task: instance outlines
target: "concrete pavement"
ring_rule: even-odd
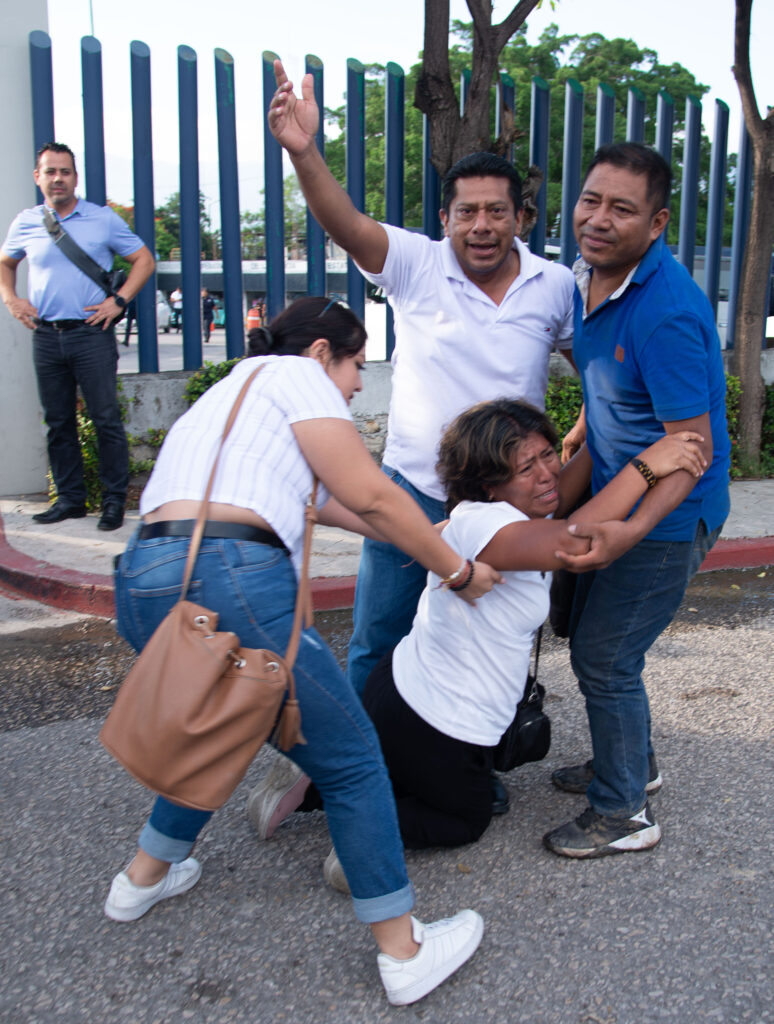
[[[0,499],[0,584],[18,593],[53,606],[110,618],[113,614],[112,567],[114,557],[121,552],[139,520],[137,512],[128,513],[122,529],[107,534],[96,530],[97,515],[46,526],[34,522],[31,516],[49,506],[43,495]],[[735,568],[774,564],[774,480],[735,481],[731,486],[731,512],[721,538],[705,562],[703,570]],[[362,539],[345,531],[319,526],[315,528],[311,571],[315,607],[321,610],[351,607]]]

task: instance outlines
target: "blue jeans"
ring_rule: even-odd
[[[366,539],[363,545],[356,586],[353,613],[353,628],[348,657],[348,679],[357,694],[362,695],[368,676],[382,657],[410,632],[419,599],[427,581],[427,570],[418,562],[392,544]],[[432,523],[445,519],[445,503],[422,493],[397,471],[383,464],[382,470],[414,499]]]
[[[48,430],[48,456],[58,498],[68,505],[83,505],[86,501],[86,491],[76,417],[76,390],[79,385],[97,435],[100,479],[103,503],[110,498],[123,505],[126,499],[129,463],[128,446],[117,397],[116,369],[118,361],[114,331],[85,325],[81,328],[63,331],[44,325],[38,326],[33,333],[33,351],[39,394]]]
[[[413,888],[407,877],[393,794],[374,728],[320,635],[312,628],[303,632],[294,672],[306,745],[297,744],[287,754],[312,779],[323,798],[331,836],[351,888],[356,916],[364,922],[375,922],[399,916],[414,906]],[[187,597],[218,612],[222,630],[235,632],[245,647],[272,649],[284,655],[291,631],[297,586],[296,576],[288,555],[280,549],[258,543],[204,538],[202,542]],[[118,631],[139,651],[179,596],[189,538],[160,538],[140,541],[135,533],[121,559],[115,578]],[[161,860],[179,862],[185,858],[210,814],[177,806],[159,796],[139,841],[142,849]]]
[[[579,575],[570,622],[571,663],[585,698],[593,749],[594,777],[587,790],[588,801],[596,812],[615,817],[627,817],[639,811],[645,803],[649,755],[653,753],[649,703],[641,675],[648,649],[671,621],[682,600],[689,581],[720,534],[720,527],[709,535],[703,522],[699,522],[694,541],[672,542],[642,541],[605,569]]]

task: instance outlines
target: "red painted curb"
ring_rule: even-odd
[[[720,539],[711,550],[700,568],[701,572],[723,569],[761,567],[774,564],[774,537],[756,538]]]
[[[0,514],[0,583],[17,594],[34,599],[51,606],[112,619],[115,614],[112,578],[105,575],[66,569],[21,553],[7,543]],[[762,567],[774,564],[774,537],[719,540],[701,566],[702,572],[726,569]],[[354,599],[355,576],[335,578],[316,578],[311,581],[313,608],[320,611],[352,608]]]

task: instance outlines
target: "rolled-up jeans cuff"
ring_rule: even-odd
[[[376,897],[361,899],[353,897],[352,900],[356,917],[363,923],[375,923],[401,916],[411,910],[415,904],[415,893],[413,885],[410,881],[406,886],[394,892]]]
[[[172,863],[180,863],[188,857],[194,845],[192,841],[184,839],[176,839],[165,835],[157,830],[148,822],[141,831],[138,842],[139,847],[146,853],[160,860]]]

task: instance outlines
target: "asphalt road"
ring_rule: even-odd
[[[478,844],[454,850],[408,854],[409,871],[418,891],[417,915],[431,919],[470,905],[483,913],[487,928],[479,953],[451,981],[410,1009],[390,1009],[380,990],[369,931],[355,922],[347,900],[324,885],[320,869],[330,845],[322,814],[296,815],[267,843],[258,843],[243,814],[244,798],[271,761],[263,751],[237,794],[208,827],[197,848],[205,873],[193,893],[158,906],[136,924],[120,925],[106,920],[100,910],[111,877],[128,859],[148,808],[149,796],[111,761],[97,741],[98,727],[132,656],[107,623],[87,618],[39,621],[14,603],[19,626],[0,635],[3,695],[0,723],[0,901],[0,1020],[11,1022],[133,1022],[348,1024],[396,1019],[430,1022],[517,1022],[525,1024],[762,1024],[774,1021],[771,930],[774,923],[774,827],[768,811],[774,790],[774,570],[705,574],[692,586],[674,624],[652,649],[647,668],[656,746],[665,785],[652,804],[665,836],[655,851],[579,863],[556,858],[540,847],[541,834],[583,809],[583,798],[560,794],[549,783],[551,769],[588,756],[584,710],[574,685],[564,642],[549,639],[541,656],[541,677],[548,688],[554,738],[548,759],[504,776],[511,798],[510,814],[495,820]],[[348,635],[347,613],[328,613],[317,621],[341,654]]]

